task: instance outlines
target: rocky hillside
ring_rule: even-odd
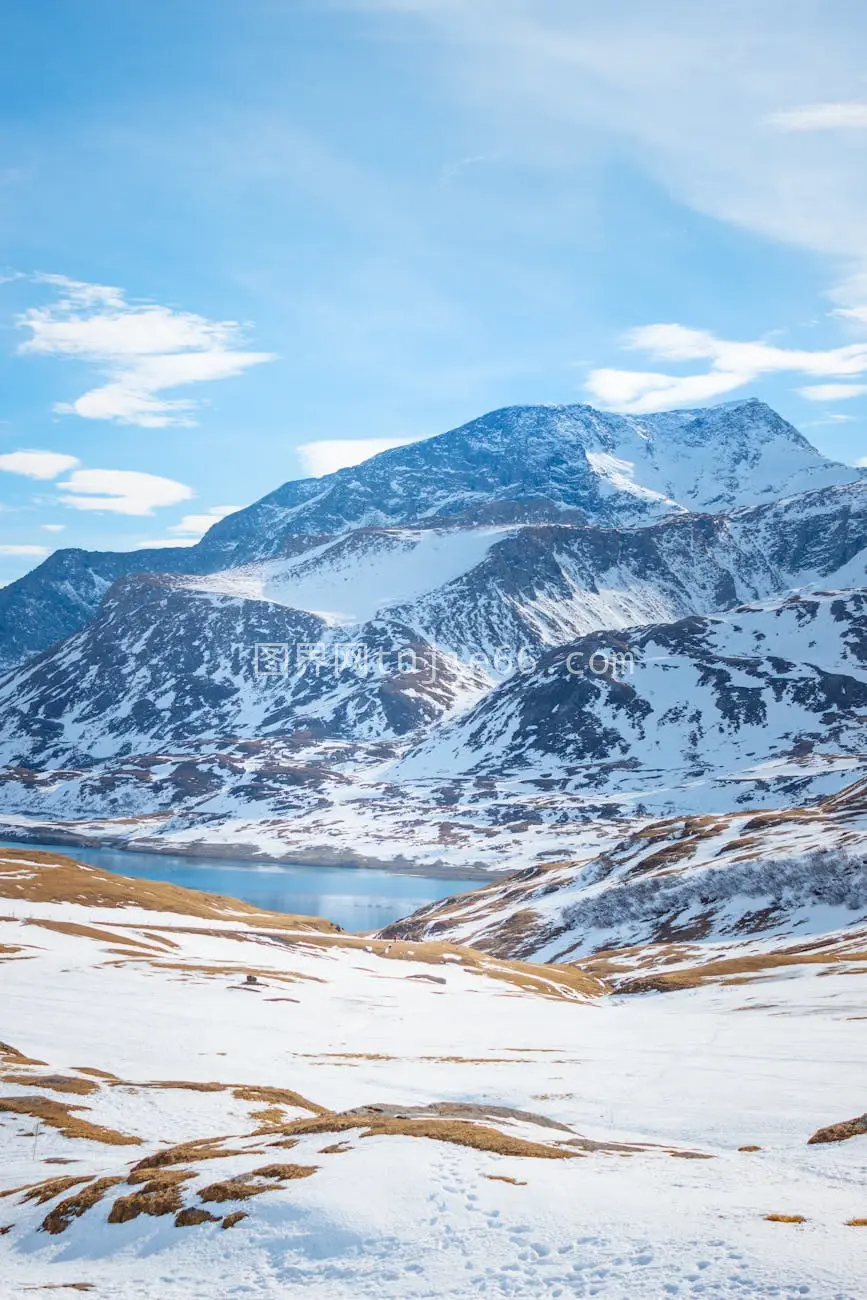
[[[861,483],[861,471],[829,461],[764,403],[748,401],[642,417],[620,416],[581,405],[505,408],[427,441],[385,452],[360,465],[319,478],[289,482],[253,505],[216,523],[197,546],[124,555],[61,551],[0,593],[0,665],[10,665],[68,635],[93,615],[109,583],[130,572],[209,572],[292,555],[351,529],[424,523],[458,517],[469,523],[519,521],[572,521],[620,528],[690,511],[717,512],[765,503],[793,494]]]

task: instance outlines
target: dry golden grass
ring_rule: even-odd
[[[527,1186],[526,1180],[520,1180],[510,1176],[493,1174],[485,1174],[487,1180],[501,1182],[515,1186]]]
[[[221,1145],[227,1139],[211,1138],[190,1141],[163,1148],[143,1158],[132,1167],[128,1181],[136,1181],[132,1176],[144,1173],[149,1177],[151,1171],[176,1165],[249,1154],[243,1150],[234,1150]]]
[[[762,1150],[761,1146],[750,1144],[743,1145],[738,1148],[739,1152],[749,1153],[758,1152]]]
[[[860,1227],[867,1227],[867,1218],[854,1218],[847,1221],[845,1226]]]
[[[21,1198],[21,1204],[32,1201],[40,1205],[61,1195],[72,1187],[90,1181],[90,1175],[79,1175],[53,1178],[30,1187]]]
[[[143,1170],[136,1166],[130,1173],[126,1181],[137,1188],[136,1192],[116,1198],[108,1217],[108,1223],[128,1222],[143,1214],[156,1217],[183,1212],[182,1185],[197,1174],[194,1169],[160,1168]]]
[[[488,1126],[463,1120],[423,1118],[401,1118],[393,1116],[345,1112],[324,1115],[314,1119],[297,1120],[285,1127],[283,1131],[286,1136],[301,1136],[311,1134],[327,1134],[361,1130],[361,1137],[386,1136],[403,1136],[425,1138],[503,1155],[555,1159],[576,1158],[577,1152],[530,1141],[506,1134]]]
[[[800,1224],[806,1222],[806,1217],[799,1215],[783,1214],[777,1213],[774,1213],[763,1216],[766,1221],[771,1222],[793,1224]]]
[[[206,1222],[221,1222],[220,1218],[199,1207],[188,1207],[181,1210],[176,1214],[174,1223],[176,1227],[191,1226],[197,1225]]]
[[[235,1211],[223,1217],[221,1224],[221,1229],[227,1229],[232,1227],[242,1220],[248,1217],[247,1211]]]
[[[71,1106],[43,1097],[35,1096],[0,1098],[0,1111],[29,1116],[57,1130],[67,1137],[84,1139],[110,1145],[140,1145],[142,1138],[121,1133],[103,1126],[92,1124],[72,1112],[88,1108],[80,1106]]]
[[[10,1063],[16,1066],[31,1066],[44,1067],[47,1063],[44,1061],[31,1058],[8,1044],[0,1042],[0,1059],[5,1063]]]
[[[860,1116],[819,1129],[808,1139],[808,1144],[832,1143],[846,1140],[861,1135],[867,1134],[867,1113]]]
[[[31,1085],[63,1093],[69,1093],[81,1095],[88,1095],[99,1090],[99,1085],[87,1079],[83,1079],[72,1076],[4,1073],[0,1077],[4,1082],[25,1086]]]
[[[79,1217],[99,1203],[110,1189],[123,1181],[122,1177],[107,1177],[93,1180],[79,1192],[61,1202],[46,1216],[41,1225],[41,1230],[53,1235],[60,1234],[68,1228],[73,1219]]]
[[[132,948],[147,954],[159,951],[153,947],[100,928],[75,922],[31,918],[24,923],[68,936],[92,939],[102,943],[115,944],[122,943],[128,948]],[[0,882],[2,882],[2,861],[0,861]]]
[[[272,1105],[278,1105],[305,1110],[320,1115],[329,1113],[326,1107],[312,1101],[292,1090],[264,1085],[229,1085],[236,1100],[259,1102]]]
[[[308,1177],[317,1172],[318,1167],[296,1165],[278,1164],[264,1167],[236,1177],[211,1184],[199,1190],[199,1198],[206,1203],[221,1203],[229,1201],[246,1200],[269,1191],[281,1190],[284,1182]]]

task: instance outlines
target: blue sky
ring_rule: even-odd
[[[831,455],[853,462],[867,456],[867,77],[863,65],[867,12],[859,2],[696,5],[693,0],[609,0],[356,0],[5,0],[0,24],[0,582],[10,581],[58,545],[113,548],[194,540],[210,520],[294,477],[326,470],[397,440],[431,435],[507,403],[584,401],[635,412],[761,395]]]

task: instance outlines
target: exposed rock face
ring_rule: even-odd
[[[507,408],[433,439],[386,453],[321,479],[289,483],[248,509],[219,522],[197,547],[125,554],[60,552],[0,595],[7,657],[21,660],[0,683],[0,816],[124,820],[121,837],[192,835],[204,828],[212,846],[230,823],[255,844],[266,822],[277,855],[289,840],[299,854],[359,852],[369,859],[438,854],[451,863],[506,862],[515,851],[530,861],[603,819],[795,804],[836,791],[859,770],[867,747],[867,572],[867,478],[822,456],[761,402],[743,402],[697,411],[627,418],[581,406]],[[270,667],[258,658],[262,645],[276,647]]]

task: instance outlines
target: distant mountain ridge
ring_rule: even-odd
[[[491,866],[569,855],[576,841],[608,842],[613,825],[653,816],[795,806],[831,796],[867,766],[867,476],[827,460],[766,405],[750,401],[638,419],[578,406],[507,408],[423,443],[401,447],[321,479],[293,482],[220,522],[194,547],[122,554],[61,551],[0,595],[8,669],[0,691],[0,825],[120,843],[294,856],[313,861],[418,861]],[[281,646],[278,671],[262,671],[257,644]],[[599,653],[631,663],[626,673],[590,668]]]
[[[296,554],[350,529],[458,522],[580,522],[601,527],[636,527],[691,510],[710,513],[757,506],[800,493],[859,486],[865,482],[863,472],[828,460],[771,408],[753,399],[705,409],[639,417],[597,411],[585,405],[508,407],[439,436],[385,452],[361,464],[320,478],[288,482],[256,503],[216,523],[196,546],[122,553],[59,550],[29,574],[0,590],[0,666],[11,666],[77,630],[95,611],[112,581],[133,572],[203,573]]]

